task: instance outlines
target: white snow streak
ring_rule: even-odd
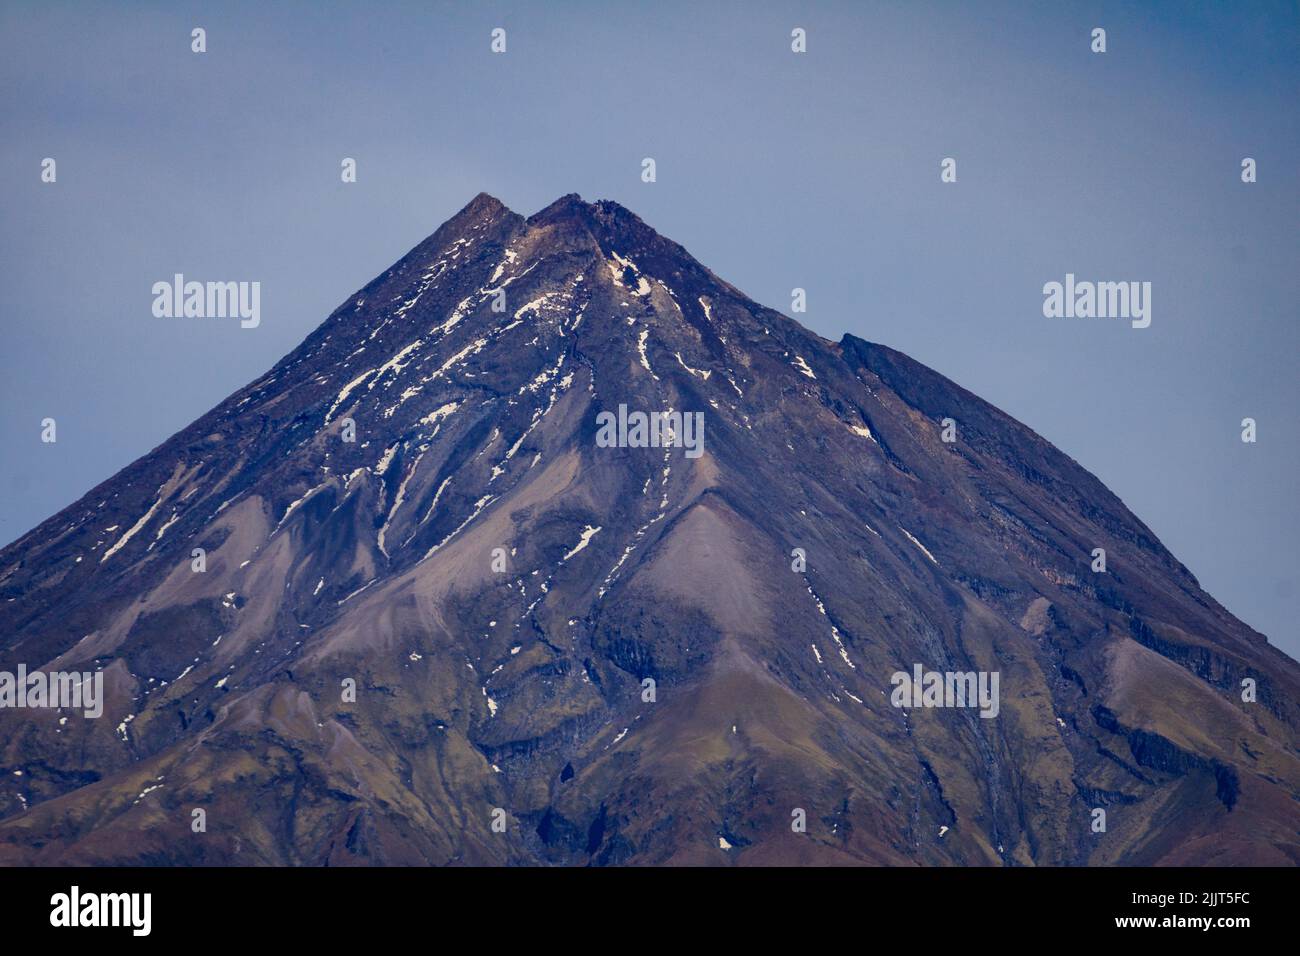
[[[581,535],[580,541],[561,559],[561,563],[566,562],[572,557],[584,549],[595,534],[602,530],[602,527],[587,525]]]
[[[937,566],[938,562],[930,551],[914,536],[906,529],[900,527],[900,529],[917,548],[922,551],[929,560]]]
[[[127,531],[121,537],[111,548],[107,550],[101,558],[101,564],[119,550],[139,531],[148,523],[162,503],[163,499],[162,494],[164,486],[160,486],[158,493],[159,497],[145,514]]]

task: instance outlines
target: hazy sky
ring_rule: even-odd
[[[527,216],[563,193],[618,200],[756,300],[789,313],[791,288],[808,290],[807,326],[833,340],[847,332],[906,351],[1028,424],[1100,477],[1232,612],[1299,657],[1296,476],[1300,455],[1297,306],[1300,289],[1300,18],[1295,4],[1146,4],[670,4],[285,4],[5,3],[0,4],[0,278],[4,292],[0,368],[0,542],[14,540],[272,366],[342,302],[482,190]],[[154,319],[150,286],[179,272],[193,278],[262,282],[262,325]],[[1070,272],[1082,279],[1152,282],[1152,324],[1043,318],[1042,286]],[[357,158],[358,183],[340,183],[341,158]],[[40,420],[58,420],[58,444],[40,443]],[[958,183],[940,184],[939,162],[957,159]],[[1258,419],[1258,443],[1240,441],[1240,420]],[[791,53],[790,30],[807,29],[808,53]],[[42,158],[56,158],[58,183],[40,183]],[[191,53],[190,30],[206,28],[208,53]],[[1090,30],[1107,29],[1107,53],[1090,52]],[[656,158],[658,182],[641,183],[641,159]],[[1258,183],[1241,183],[1240,161],[1257,160]],[[490,31],[507,29],[507,53],[490,52]]]

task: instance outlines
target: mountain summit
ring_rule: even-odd
[[[745,297],[620,205],[565,196],[527,220],[484,193],[345,303],[273,370],[0,553],[0,670],[103,672],[103,717],[48,708],[0,709],[0,864],[641,864],[1259,864],[1300,862],[1299,667],[1218,605],[1136,517],[1092,475],[1023,425],[906,356],[848,335],[835,344]]]

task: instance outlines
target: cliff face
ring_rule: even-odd
[[[1103,484],[1030,430],[907,356],[850,336],[835,345],[749,300],[620,206],[565,197],[527,220],[483,195],[346,302],[274,370],[0,553],[0,666],[105,672],[105,715],[96,721],[58,710],[0,710],[0,863],[348,864],[499,863],[1257,864],[1298,862],[1300,822],[1296,697],[1300,667],[1226,612]],[[968,707],[894,707],[895,673],[922,670],[998,675],[996,716]],[[623,415],[677,412],[658,442],[610,442],[600,423]],[[1242,702],[1242,680],[1255,681],[1257,701]],[[1106,550],[1106,572],[1092,570],[1095,548]]]

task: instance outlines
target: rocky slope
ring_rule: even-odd
[[[1290,864],[1300,859],[1299,666],[1225,611],[1102,483],[1027,428],[907,356],[850,336],[833,344],[748,299],[617,204],[564,197],[528,220],[484,194],[343,305],[267,375],[0,553],[0,668],[103,669],[108,698],[100,720],[49,710],[0,710],[0,863],[286,864]],[[999,673],[1000,711],[892,706],[892,673],[924,669]],[[703,455],[662,447],[600,447],[596,416],[619,407],[704,414]],[[1093,548],[1106,549],[1106,573],[1091,570]],[[1256,681],[1258,700],[1241,700],[1242,680]],[[1093,808],[1106,810],[1106,832],[1093,832]]]

